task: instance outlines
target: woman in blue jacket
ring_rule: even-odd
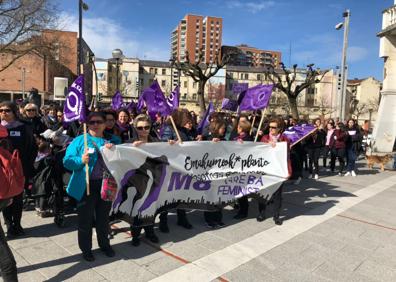
[[[67,193],[78,201],[77,207],[78,217],[78,242],[84,259],[88,261],[93,261],[94,257],[92,253],[92,230],[94,218],[95,222],[97,237],[99,246],[106,256],[111,257],[115,255],[112,249],[108,238],[109,224],[109,214],[111,207],[111,202],[102,200],[100,191],[103,177],[103,172],[105,165],[99,151],[100,147],[104,146],[109,149],[115,144],[121,143],[120,137],[112,135],[105,136],[104,132],[105,128],[105,115],[100,112],[91,112],[87,118],[88,130],[87,136],[88,142],[88,149],[84,151],[84,135],[77,136],[68,147],[63,162],[65,167],[73,172],[67,188]],[[85,164],[88,164],[89,169],[90,195],[86,194]]]

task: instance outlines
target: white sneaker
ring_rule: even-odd
[[[348,171],[347,174],[346,172],[344,176],[350,176],[351,174],[352,173]]]
[[[355,172],[355,171],[352,170],[351,174],[354,178],[355,177],[357,176]]]
[[[342,173],[340,172],[338,172],[338,176],[342,176]]]
[[[294,181],[294,185],[299,185],[300,183],[302,178],[301,177],[297,177],[299,178]]]
[[[318,174],[315,174],[314,179],[316,180],[320,179],[319,178]]]

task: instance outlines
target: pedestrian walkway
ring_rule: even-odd
[[[18,266],[20,281],[175,281],[365,281],[396,281],[396,212],[394,207],[396,199],[396,173],[391,171],[381,172],[361,168],[358,178],[326,175],[318,180],[304,179],[299,186],[286,185],[285,189],[283,210],[284,222],[283,226],[275,226],[271,218],[259,223],[255,220],[257,208],[253,203],[250,208],[250,218],[243,221],[232,220],[235,211],[228,207],[224,213],[226,228],[209,230],[205,227],[202,212],[193,212],[188,215],[195,228],[187,231],[175,225],[176,217],[170,216],[170,234],[158,233],[162,244],[156,245],[145,241],[138,247],[132,247],[129,233],[118,233],[111,242],[117,254],[114,258],[106,258],[98,251],[93,252],[97,260],[90,263],[81,260],[77,240],[75,215],[68,216],[65,228],[61,229],[54,225],[51,218],[40,219],[32,212],[25,212],[22,223],[26,229],[26,237],[10,241]],[[127,225],[119,223],[116,227],[120,228]],[[268,209],[268,216],[272,212]]]

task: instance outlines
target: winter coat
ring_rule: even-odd
[[[306,138],[306,143],[305,145],[307,149],[317,149],[321,148],[325,146],[326,138],[325,132],[323,130],[319,129]]]
[[[355,127],[351,129],[349,127],[347,130],[346,145],[346,149],[351,149],[355,152],[359,152],[360,151],[362,139],[363,137],[360,130],[356,127]]]
[[[333,133],[330,140],[330,148],[335,149],[345,149],[346,145],[347,133],[339,129],[335,129]]]
[[[84,135],[80,135],[74,139],[72,143],[67,148],[65,156],[63,159],[63,164],[66,169],[72,171],[72,175],[69,182],[66,190],[68,194],[80,202],[86,190],[86,186],[85,165],[82,161],[82,156],[84,152]],[[91,174],[93,169],[95,166],[99,156],[100,152],[96,151],[103,146],[108,142],[115,144],[121,144],[119,137],[113,135],[107,140],[104,138],[94,137],[87,133],[88,148],[92,148],[93,152],[90,156],[88,165],[89,169],[89,174]]]
[[[22,164],[24,175],[26,179],[27,179],[33,176],[33,170],[34,172],[33,166],[35,159],[37,155],[37,145],[34,137],[32,128],[29,124],[18,121],[11,127],[7,127],[9,138],[13,149],[17,149],[19,152]]]

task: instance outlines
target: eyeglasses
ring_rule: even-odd
[[[27,109],[24,111],[29,112],[35,112],[37,110],[35,109]]]
[[[99,125],[104,124],[104,121],[102,120],[92,120],[87,123],[90,125],[95,125],[95,124]]]
[[[135,128],[138,128],[136,129],[142,131],[143,130],[148,131],[150,128],[150,126],[139,126]]]
[[[64,116],[62,115],[57,115],[58,118],[62,118]]]
[[[268,128],[273,129],[278,129],[278,127],[271,126]]]
[[[10,113],[11,111],[11,109],[0,109],[0,113],[4,113],[2,112],[6,113]]]

